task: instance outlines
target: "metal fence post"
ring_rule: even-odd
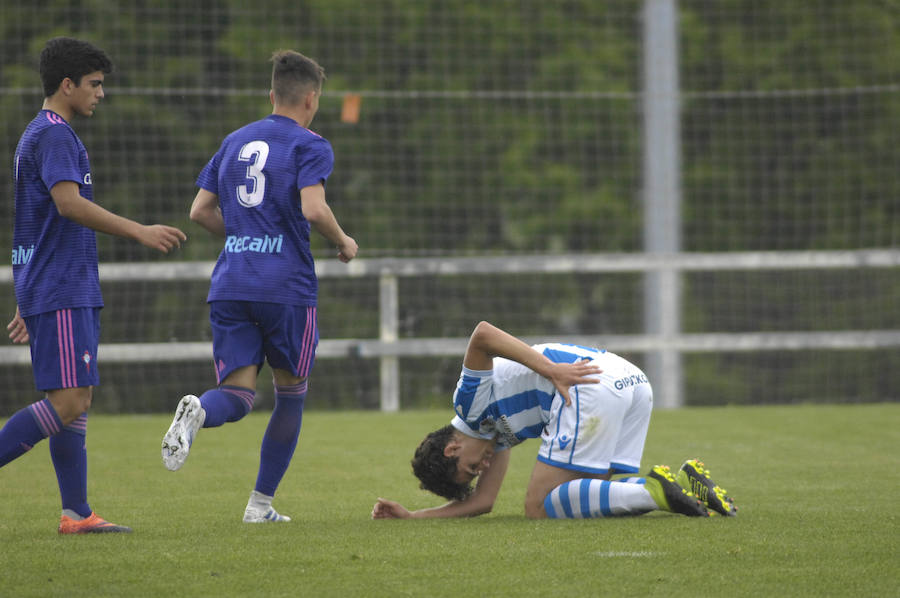
[[[379,278],[380,338],[381,343],[395,343],[398,339],[398,318],[399,308],[398,277],[392,273],[382,273]],[[399,358],[395,355],[390,355],[386,352],[380,358],[380,407],[383,412],[395,412],[399,410]]]
[[[649,254],[678,254],[681,250],[681,160],[678,39],[678,8],[676,0],[645,0],[643,31],[643,163],[644,249]],[[655,385],[658,406],[663,408],[683,406],[683,378],[681,354],[673,344],[681,331],[681,272],[671,267],[646,272],[644,305],[645,334],[659,337],[663,343],[663,348],[648,354],[648,374]]]

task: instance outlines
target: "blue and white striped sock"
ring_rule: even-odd
[[[622,478],[615,480],[616,482],[627,483],[646,484],[646,479],[642,477],[628,477],[626,478]]]
[[[545,499],[544,508],[549,518],[589,518],[639,515],[659,508],[641,482],[608,481],[596,479],[577,479],[560,485],[552,490]]]

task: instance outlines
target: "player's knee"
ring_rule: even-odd
[[[90,408],[92,401],[92,391],[91,387],[80,387],[78,388],[64,389],[48,393],[48,397],[63,425],[66,426],[73,422]]]
[[[525,502],[525,514],[528,519],[542,519],[547,517],[543,500],[539,501],[529,500]]]
[[[292,387],[303,384],[307,380],[307,376],[295,376],[293,373],[286,370],[276,369],[273,372],[273,383],[275,387],[286,387],[284,388]]]

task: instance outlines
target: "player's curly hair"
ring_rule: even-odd
[[[444,449],[453,437],[455,429],[451,424],[428,434],[418,447],[411,462],[414,474],[420,480],[420,488],[431,492],[450,500],[465,500],[472,492],[471,484],[454,482],[454,478],[457,471],[458,457],[448,457],[444,455]]]
[[[76,85],[80,85],[82,77],[97,71],[107,74],[113,71],[113,63],[105,52],[88,42],[68,37],[57,37],[48,41],[40,54],[39,63],[39,69],[45,97],[50,97],[57,91],[64,78],[70,78]]]

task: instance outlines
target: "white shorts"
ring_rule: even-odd
[[[594,474],[614,473],[638,473],[652,410],[653,390],[645,375],[635,366],[629,364],[625,372],[616,367],[602,374],[600,383],[576,386],[570,390],[572,405],[567,407],[558,392],[551,407],[551,418],[541,437],[542,444],[538,454],[538,460],[551,466]]]

